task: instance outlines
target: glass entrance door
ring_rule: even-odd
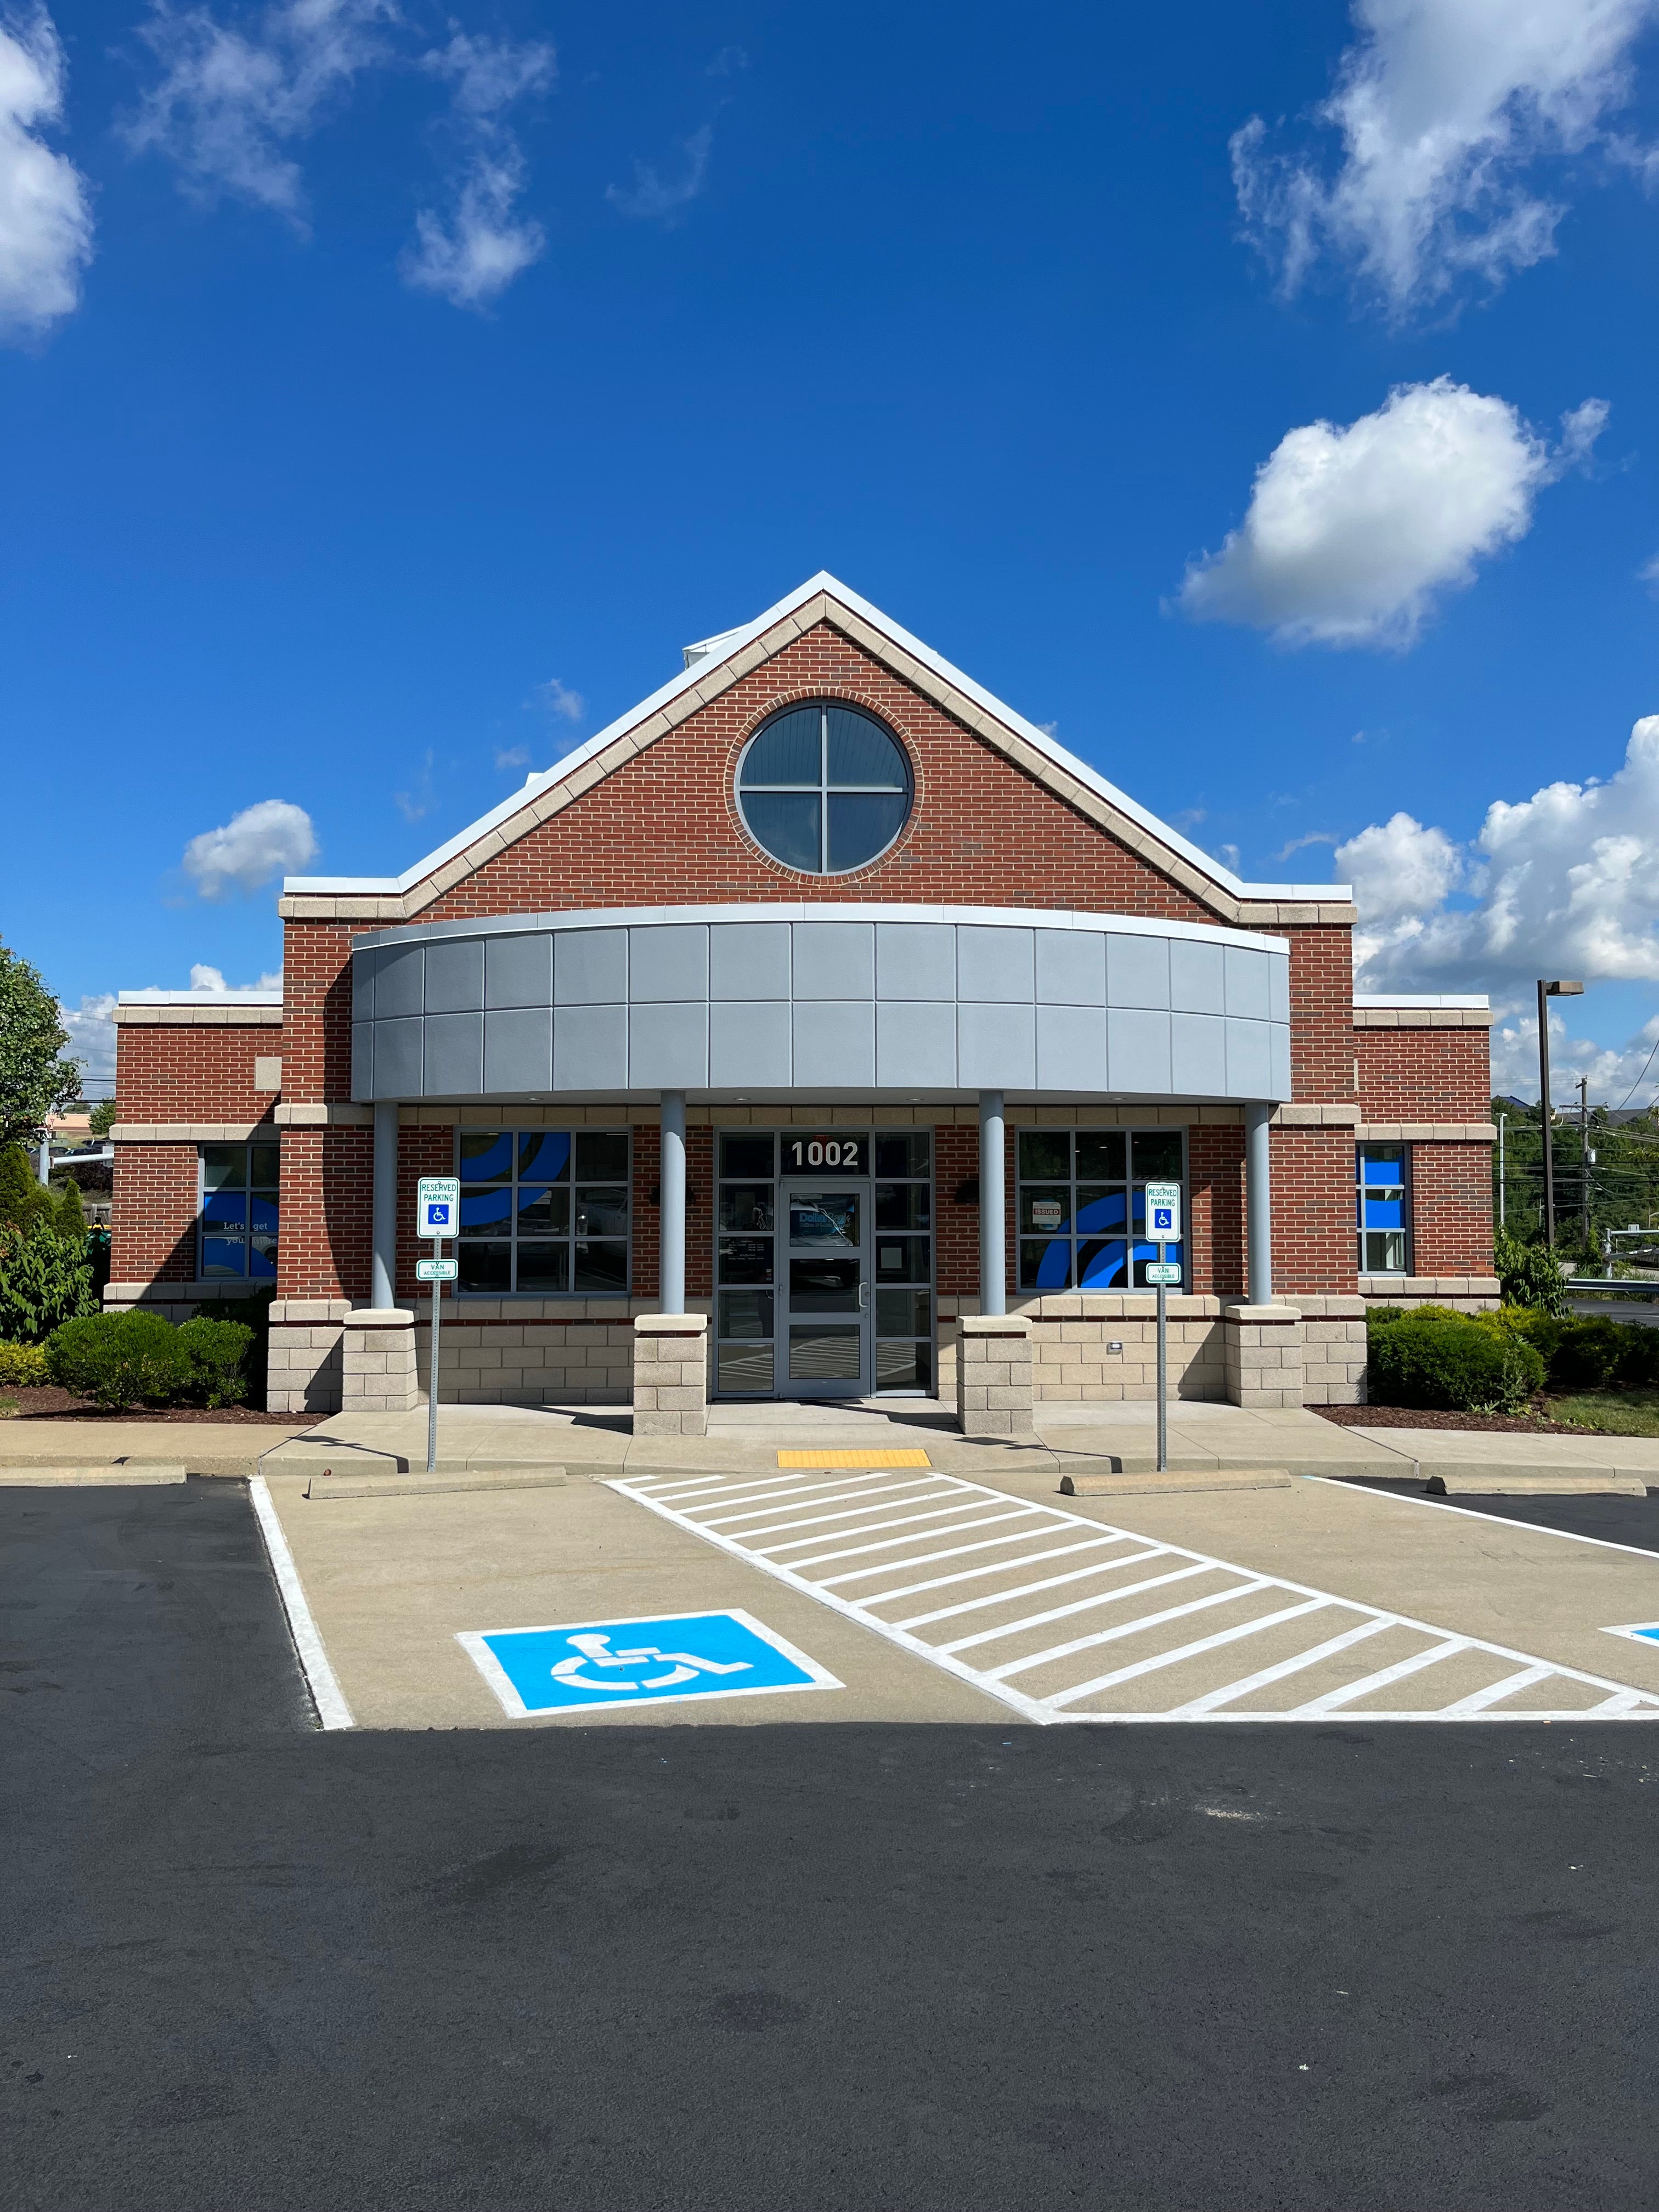
[[[781,1188],[783,1352],[779,1394],[800,1398],[865,1395],[870,1391],[869,1184],[842,1178],[785,1180]]]

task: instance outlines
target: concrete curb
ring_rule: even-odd
[[[1063,1474],[1059,1485],[1060,1495],[1069,1497],[1103,1497],[1291,1488],[1292,1479],[1288,1469],[1281,1468],[1218,1468],[1198,1471],[1167,1470],[1162,1473]]]
[[[318,1488],[319,1477],[309,1478],[301,1497],[310,1503],[460,1493],[486,1493],[566,1486],[568,1478],[565,1468],[559,1466],[497,1476],[486,1474],[409,1479],[389,1476],[380,1480],[331,1481]]]
[[[1425,1488],[1430,1496],[1553,1495],[1616,1495],[1645,1497],[1648,1486],[1642,1476],[1613,1469],[1587,1471],[1536,1467],[1522,1470],[1488,1467],[1458,1467],[1449,1465],[1426,1470]]]
[[[146,1486],[181,1484],[186,1480],[186,1468],[181,1464],[147,1463],[130,1464],[112,1463],[94,1466],[0,1466],[0,1486]]]

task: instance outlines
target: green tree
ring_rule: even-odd
[[[36,1218],[26,1230],[0,1224],[0,1342],[39,1343],[64,1321],[96,1313],[99,1306],[84,1239],[77,1245],[64,1241],[51,1218]]]
[[[92,1106],[90,1113],[90,1128],[92,1135],[102,1139],[107,1139],[109,1133],[118,1118],[117,1104],[114,1098],[98,1102]]]
[[[67,1240],[78,1241],[84,1244],[88,1225],[82,1194],[78,1186],[71,1178],[64,1182],[59,1193],[56,1213],[56,1224],[59,1236]]]
[[[80,1064],[59,1057],[70,1040],[62,1024],[58,1004],[46,988],[36,969],[0,943],[0,1143],[37,1144],[43,1134],[47,1115],[60,1111],[80,1096]]]
[[[21,1229],[47,1209],[55,1210],[52,1200],[40,1187],[31,1159],[20,1143],[0,1146],[0,1226],[9,1224]]]

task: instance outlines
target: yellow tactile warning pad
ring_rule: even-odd
[[[779,1449],[776,1461],[780,1468],[931,1468],[931,1462],[925,1450],[915,1449],[885,1450],[869,1449]]]

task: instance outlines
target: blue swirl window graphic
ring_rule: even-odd
[[[1158,1248],[1146,1234],[1145,1180],[1184,1179],[1184,1144],[1178,1128],[1144,1131],[1022,1131],[1018,1137],[1018,1277],[1020,1289],[1040,1293],[1077,1290],[1103,1291],[1146,1287],[1145,1267],[1160,1256]],[[1167,1259],[1185,1267],[1184,1247],[1175,1243],[1167,1248]]]

